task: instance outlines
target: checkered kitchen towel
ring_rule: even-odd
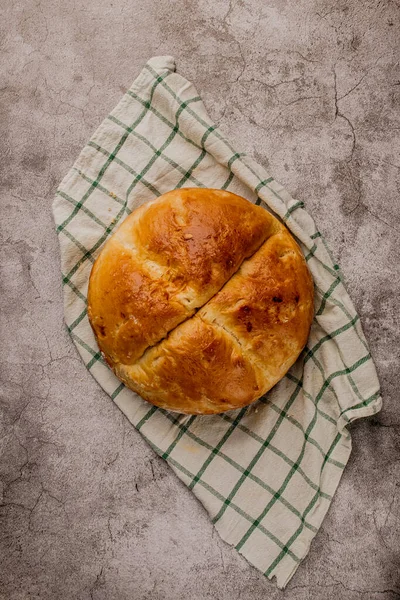
[[[296,201],[255,161],[233,148],[209,117],[193,85],[176,72],[173,57],[157,57],[150,60],[116,107],[96,131],[61,184],[54,202],[54,214],[61,247],[66,324],[87,368],[159,455],[163,457],[205,507],[222,538],[232,545],[269,578],[275,576],[279,587],[285,586],[307,553],[328,509],[351,451],[351,437],[345,426],[355,419],[376,413],[382,407],[376,372],[355,309],[343,285],[338,267],[333,261],[321,235],[301,201]],[[284,221],[300,243],[314,279],[316,312],[307,347],[285,378],[258,402],[250,407],[215,416],[183,416],[152,407],[118,381],[103,361],[89,325],[86,309],[88,279],[94,261],[106,240],[134,208],[172,189],[186,186],[228,189],[270,210]]]

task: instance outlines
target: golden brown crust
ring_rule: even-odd
[[[262,387],[264,393],[279,381],[295,361],[307,340],[313,315],[313,283],[305,260],[298,246],[285,228],[281,225],[281,231],[270,237],[252,257],[244,262],[239,270],[216,295],[197,314],[207,322],[221,327],[228,333],[240,341],[243,353],[251,362],[263,380]]]
[[[158,278],[141,264],[140,260],[121,244],[118,239],[112,238],[112,244],[107,244],[93,267],[90,281],[88,297],[88,314],[100,348],[113,364],[120,362],[131,364],[150,346],[155,344],[177,325],[193,313],[175,299],[168,282],[163,286],[159,285]]]
[[[130,387],[147,400],[160,407],[174,411],[195,414],[208,414],[236,408],[249,403],[249,398],[254,400],[261,395],[261,390],[257,382],[256,374],[251,364],[243,354],[239,343],[220,329],[204,322],[200,317],[194,316],[172,331],[168,338],[147,351],[136,364],[130,366],[118,365],[115,373]]]
[[[92,270],[88,295],[88,314],[100,348],[118,377],[148,401],[167,409],[190,414],[209,414],[247,405],[265,393],[283,376],[296,359],[306,343],[313,314],[313,284],[303,255],[286,228],[268,212],[229,192],[191,188],[170,192],[133,212],[105,245]]]
[[[156,344],[180,323],[191,316],[215,294],[238,268],[244,259],[252,255],[268,236],[275,221],[266,211],[233,194],[219,190],[189,189],[170,192],[140,208],[129,216],[105,245],[94,266],[90,277],[88,297],[88,314],[101,350],[114,363],[133,364],[149,346]]]

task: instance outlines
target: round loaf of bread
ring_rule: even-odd
[[[307,340],[313,315],[313,283],[303,254],[285,226],[266,210],[230,192],[200,188],[188,188],[171,191],[135,210],[108,240],[94,264],[90,277],[88,295],[88,316],[102,354],[118,378],[147,401],[165,409],[186,414],[213,414],[245,406],[257,400],[281,379],[298,357]]]

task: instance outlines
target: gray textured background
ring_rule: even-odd
[[[1,471],[4,503],[1,507],[0,600],[126,600],[280,599],[293,600],[391,600],[400,596],[400,550],[399,263],[399,181],[400,9],[395,0],[334,1],[228,0],[90,0],[85,3],[70,0],[2,1],[0,22],[1,76],[0,86],[1,280]],[[281,592],[218,537],[200,505],[142,439],[85,370],[63,326],[58,244],[53,226],[51,204],[57,186],[91,133],[116,103],[148,58],[157,54],[174,54],[180,73],[194,81],[211,114],[238,147],[249,152],[298,198],[304,200],[340,263],[351,294],[360,313],[382,383],[385,410],[375,417],[352,425],[354,452],[327,518],[306,559],[285,592]]]

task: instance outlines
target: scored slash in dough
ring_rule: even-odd
[[[313,314],[313,283],[303,255],[285,226],[265,210],[230,192],[200,188],[187,188],[170,192],[134,211],[107,242],[93,266],[88,291],[88,315],[100,349],[117,376],[128,386],[150,402],[165,409],[190,414],[212,414],[248,405],[261,396],[280,380],[297,358],[307,340]]]

